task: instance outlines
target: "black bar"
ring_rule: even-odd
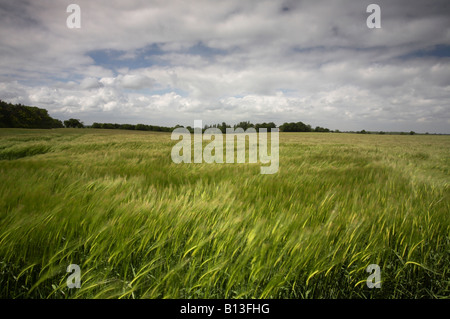
[[[432,300],[428,299],[412,300],[406,299],[396,300],[322,299],[318,300],[266,299],[177,299],[163,300],[159,299],[143,300],[58,300],[16,299],[12,300],[0,299],[0,304],[2,311],[11,310],[14,315],[31,312],[34,314],[41,313],[64,315],[72,314],[78,316],[101,314],[103,319],[105,315],[122,315],[129,319],[133,316],[144,314],[146,318],[258,318],[266,319],[271,318],[309,318],[313,315],[324,314],[335,315],[341,313],[364,318],[371,314],[384,316],[389,309],[394,309],[400,313],[403,318],[408,314],[417,314],[421,311],[432,308],[435,314],[441,307],[443,311],[448,310],[450,300]]]

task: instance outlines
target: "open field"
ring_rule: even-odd
[[[0,297],[5,298],[448,298],[450,294],[450,213],[449,202],[450,136],[408,136],[306,133],[280,133],[280,166],[277,174],[260,175],[260,164],[173,164],[170,154],[173,144],[169,133],[84,129],[28,130],[20,129],[0,129]],[[381,269],[381,289],[369,289],[366,284],[368,264],[378,264]],[[66,284],[68,264],[79,264],[81,271],[81,288],[69,289]]]

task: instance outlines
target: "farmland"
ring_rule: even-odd
[[[174,164],[171,159],[171,149],[176,142],[170,139],[170,133],[96,129],[56,129],[48,130],[0,129],[0,298],[396,298],[447,298],[450,294],[450,203],[449,196],[450,136],[316,133],[280,133],[279,171],[271,175],[260,174],[260,164]],[[366,284],[369,264],[378,264],[381,270],[381,288],[369,289]],[[66,282],[69,274],[66,270],[69,264],[78,264],[81,270],[81,287],[69,289]]]

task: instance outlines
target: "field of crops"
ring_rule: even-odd
[[[261,164],[174,164],[171,158],[172,141],[169,133],[86,129],[62,129],[44,130],[0,129],[0,298],[448,298],[450,294],[450,201],[449,196],[450,136],[415,135],[411,136],[331,133],[280,133],[279,172],[271,175],[260,174]],[[379,264],[381,272],[381,288],[370,289],[366,283],[369,264]],[[78,264],[81,271],[81,287],[69,289],[67,266]]]

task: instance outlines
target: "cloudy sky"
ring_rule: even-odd
[[[417,1],[373,0],[325,1],[179,0],[132,0],[122,1],[42,0],[36,1],[0,0],[0,100],[46,108],[53,117],[63,120],[72,117],[80,119],[86,124],[94,122],[139,123],[171,126],[177,124],[192,125],[195,119],[203,120],[203,125],[225,121],[231,124],[241,121],[282,123],[294,121],[341,130],[405,131],[450,133],[450,1]],[[367,28],[367,7],[371,2],[381,6],[381,29]],[[65,11],[70,3],[77,3],[81,10],[81,28],[68,28],[66,22],[70,14]]]

